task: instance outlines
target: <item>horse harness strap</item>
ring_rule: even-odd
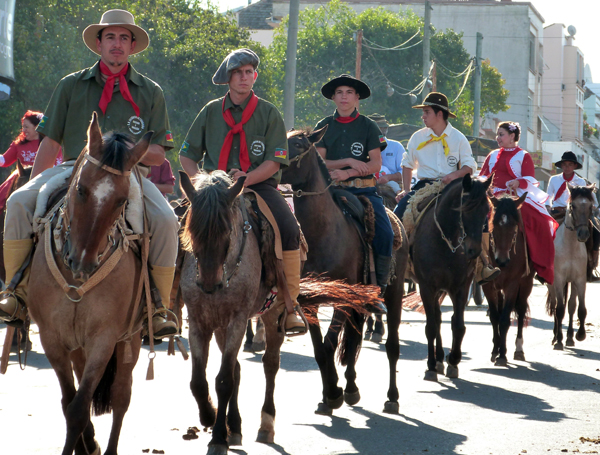
[[[229,287],[230,280],[232,279],[237,272],[241,264],[243,255],[245,248],[247,237],[253,226],[250,224],[247,209],[245,204],[245,200],[243,194],[240,197],[240,208],[242,213],[243,225],[243,230],[242,241],[234,269],[228,277],[227,272],[226,261],[223,265],[223,270],[225,278],[225,286]]]
[[[455,248],[451,241],[447,239],[437,219],[437,204],[439,197],[439,192],[435,199],[435,205],[433,215],[435,223],[437,227],[441,234],[442,239],[446,242],[453,254],[462,246],[465,239],[467,235],[464,229],[463,221],[462,216],[462,207],[463,195],[464,191],[461,187],[461,193],[459,215],[459,226],[462,231],[462,235],[459,236],[458,243]]]
[[[526,264],[525,272],[523,276],[527,276],[530,274],[529,259],[528,251],[527,238],[522,217],[520,217],[519,222],[519,228],[521,231],[523,236],[525,260],[525,266]]]
[[[111,167],[107,165],[103,165],[100,161],[93,157],[88,153],[86,153],[85,156],[86,160],[106,171],[113,174],[121,176],[129,176],[131,173],[131,171],[120,171]]]

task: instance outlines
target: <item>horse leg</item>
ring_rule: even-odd
[[[367,316],[366,324],[366,328],[364,338],[365,342],[371,340],[373,334],[374,328],[374,319],[372,315]]]
[[[444,374],[444,366],[445,354],[441,334],[442,320],[441,305],[447,294],[445,292],[441,292],[436,299],[438,303],[436,310],[436,316],[437,330],[435,346],[436,370],[438,374]]]
[[[562,323],[565,313],[564,290],[563,286],[555,283],[556,293],[556,305],[554,318],[555,322],[554,326],[556,343],[554,345],[554,350],[564,350],[563,342],[563,338]]]
[[[345,324],[344,335],[344,340],[343,353],[342,364],[346,364],[345,379],[346,377],[346,387],[344,391],[344,401],[351,406],[357,404],[360,400],[360,393],[356,381],[356,363],[361,342],[361,338],[365,317],[353,311],[351,315],[353,321],[347,320]]]
[[[585,298],[586,284],[585,280],[581,280],[577,287],[578,296],[579,304],[578,310],[579,328],[577,332],[576,337],[577,341],[584,341],[586,337],[585,320],[586,322],[587,311],[585,303]]]
[[[431,381],[437,381],[438,370],[436,368],[436,353],[434,344],[437,338],[441,339],[440,334],[441,310],[435,293],[431,290],[429,286],[421,286],[421,296],[426,314],[426,325],[425,330],[428,343],[428,353],[427,370],[423,379]],[[439,349],[441,343],[437,345]]]
[[[526,361],[523,346],[523,331],[525,320],[528,314],[529,306],[527,299],[530,294],[533,287],[533,283],[530,278],[526,277],[522,279],[516,303],[516,309],[518,317],[518,330],[516,340],[516,349],[514,355],[514,360]]]
[[[315,411],[316,414],[327,415],[332,415],[332,409],[325,404],[325,400],[327,387],[326,372],[326,354],[320,325],[317,321],[317,324],[309,325],[309,331],[313,347],[314,356],[318,366],[322,381],[322,400],[318,405]]]
[[[466,330],[464,320],[464,313],[467,302],[468,294],[468,287],[463,286],[456,291],[454,295],[450,295],[453,305],[454,310],[451,320],[452,334],[453,338],[451,351],[448,355],[448,365],[446,371],[446,376],[449,378],[458,378],[458,365],[462,358],[462,351],[461,346]]]
[[[571,294],[568,300],[568,306],[569,322],[567,330],[567,338],[565,344],[567,347],[571,347],[575,346],[574,339],[574,325],[573,320],[575,311],[577,307],[578,286],[576,282],[571,282]]]
[[[387,395],[388,399],[384,406],[383,412],[393,414],[399,414],[399,395],[396,372],[400,352],[399,333],[399,326],[401,321],[403,289],[403,283],[393,283],[394,289],[389,289],[387,294],[386,305],[388,309],[387,317],[388,331],[388,337],[385,345],[389,366],[389,386]]]
[[[483,288],[489,307],[489,318],[492,326],[493,334],[493,348],[491,356],[491,362],[495,362],[498,356],[500,343],[499,336],[500,305],[501,299],[501,293],[493,289],[491,284],[484,284]]]
[[[98,445],[97,441],[95,441],[95,431],[91,419],[82,433],[81,439],[84,441],[78,441],[76,448],[76,453],[86,453],[85,447],[94,447],[94,444]],[[82,379],[86,361],[84,349],[80,348],[70,353],[70,358],[73,368],[73,370],[78,381],[80,383]]]
[[[192,376],[190,384],[191,391],[198,405],[200,424],[206,428],[211,427],[215,424],[216,414],[216,410],[210,396],[208,384],[206,377],[206,369],[209,351],[209,347],[212,336],[212,332],[199,328],[198,323],[194,318],[190,317],[189,338],[192,362]]]
[[[264,351],[266,346],[265,337],[265,326],[262,317],[258,317],[256,325],[256,333],[253,338],[252,343],[252,351],[257,352]]]
[[[246,335],[246,340],[243,347],[243,351],[246,352],[253,352],[252,347],[252,342],[254,337],[254,333],[252,327],[252,318],[249,318],[247,322]]]
[[[511,323],[511,314],[517,297],[518,289],[510,288],[505,290],[504,301],[500,314],[498,328],[498,337],[499,345],[498,356],[495,362],[495,366],[508,366],[507,355],[507,336]]]
[[[113,420],[108,444],[104,455],[117,455],[117,448],[124,417],[130,405],[132,385],[132,373],[138,359],[141,346],[141,338],[139,335],[133,337],[131,341],[131,347],[133,358],[132,363],[124,363],[124,358],[125,342],[118,343],[116,348],[117,360],[117,368],[113,383],[110,390],[112,408]]]
[[[261,424],[257,436],[257,442],[266,443],[274,443],[274,422],[276,413],[274,400],[275,380],[279,369],[280,361],[280,350],[284,340],[284,334],[276,329],[278,328],[277,318],[270,313],[266,313],[263,328],[264,326],[266,341],[266,348],[265,353],[262,358],[264,372],[266,381],[265,398],[261,412]]]
[[[339,409],[343,403],[343,389],[337,385],[339,380],[335,363],[335,353],[337,349],[339,341],[339,335],[347,317],[335,309],[331,323],[324,340],[324,347],[326,363],[325,364],[325,380],[326,384],[325,391],[325,398],[324,402],[327,407],[331,409]]]
[[[375,316],[375,323],[374,330],[372,335],[371,340],[372,341],[376,343],[380,343],[382,340],[385,333],[385,327],[383,321],[383,316],[380,314],[376,315]]]

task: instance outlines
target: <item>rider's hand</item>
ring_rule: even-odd
[[[446,185],[453,181],[453,179],[452,174],[447,174],[449,175],[444,176],[441,180],[442,183]]]
[[[400,200],[404,198],[406,196],[407,192],[405,191],[400,191],[396,196],[395,198],[396,202],[400,202]]]
[[[361,161],[354,159],[350,158],[349,160],[348,158],[348,166],[357,171],[358,171],[361,176],[369,174],[369,169],[367,164]]]
[[[378,180],[377,178],[377,183],[380,184],[385,184],[389,182],[390,181],[390,177],[389,176],[384,174]]]
[[[336,181],[341,181],[345,180],[349,178],[349,174],[348,171],[344,170],[336,169],[337,170],[330,171],[330,175],[333,180]]]
[[[236,181],[239,179],[239,178],[247,175],[246,172],[236,169],[232,169],[229,171],[229,175],[231,175],[235,182]]]
[[[510,193],[511,192],[516,192],[516,191],[519,187],[519,183],[517,179],[513,179],[515,180],[508,181],[506,184],[506,186]]]

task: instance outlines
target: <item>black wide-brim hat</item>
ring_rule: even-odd
[[[443,94],[438,92],[430,92],[426,97],[422,104],[418,105],[412,106],[413,109],[422,109],[426,107],[432,107],[432,106],[440,108],[448,112],[448,116],[451,118],[456,118],[456,115],[449,110],[449,105],[447,97]]]
[[[321,93],[326,99],[331,99],[335,93],[336,88],[342,86],[348,86],[354,88],[362,101],[371,95],[371,91],[368,85],[362,81],[348,74],[343,74],[329,81],[321,87]]]
[[[556,162],[555,165],[559,169],[564,161],[570,161],[575,163],[576,165],[575,170],[581,169],[582,168],[582,164],[578,162],[577,156],[571,151],[567,151],[563,153],[563,154],[560,161]]]

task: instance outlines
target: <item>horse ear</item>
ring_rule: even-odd
[[[103,143],[102,134],[99,126],[98,119],[98,115],[94,110],[88,131],[88,140],[87,147],[89,154],[95,158],[100,159],[102,155],[102,149]]]
[[[181,170],[179,170],[180,182],[180,187],[187,199],[191,201],[196,193],[194,186],[188,174]]]
[[[597,192],[596,184],[595,183],[592,183],[586,187],[591,190],[593,192]]]
[[[569,191],[570,194],[574,188],[574,186],[569,182],[565,182],[568,184],[566,186],[568,191]]]
[[[520,209],[523,204],[524,203],[528,193],[527,192],[523,192],[525,193],[515,201],[515,202],[517,209]]]
[[[484,184],[485,184],[486,191],[489,189],[493,182],[495,174],[492,172],[488,178],[486,180]]]
[[[493,196],[489,198],[491,199],[490,200],[495,208],[496,208],[499,202],[497,198]]]
[[[469,192],[471,190],[472,186],[472,179],[470,174],[465,174],[462,181],[462,185],[465,192]]]
[[[246,180],[246,176],[241,176],[243,177],[238,178],[236,182],[230,187],[229,186],[228,197],[229,205],[231,206],[237,197],[242,192],[245,180]]]
[[[325,134],[328,128],[328,125],[325,125],[324,127],[318,130],[313,131],[308,137],[308,141],[309,140],[311,144],[318,143],[322,138]]]
[[[130,159],[126,166],[126,169],[129,170],[136,164],[140,161],[147,151],[154,133],[153,131],[149,131],[138,141],[131,151]]]

